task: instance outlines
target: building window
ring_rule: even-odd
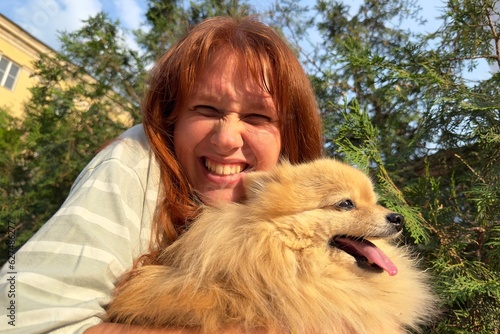
[[[0,56],[0,86],[3,86],[10,90],[13,90],[15,84],[19,74],[20,70],[20,66],[16,64],[9,59],[5,57]]]

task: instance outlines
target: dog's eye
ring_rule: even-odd
[[[350,210],[355,208],[355,206],[353,202],[349,199],[346,199],[342,200],[336,204],[337,207],[344,210]]]

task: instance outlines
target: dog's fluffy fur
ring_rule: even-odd
[[[409,328],[416,329],[435,315],[436,299],[428,285],[429,279],[423,272],[416,269],[414,257],[404,248],[394,246],[391,241],[400,231],[400,217],[379,205],[370,180],[365,174],[350,166],[330,159],[322,159],[311,163],[293,166],[285,162],[269,172],[250,173],[245,179],[246,199],[242,204],[230,203],[217,208],[206,208],[199,218],[185,234],[164,251],[160,259],[162,265],[143,266],[131,272],[118,288],[107,311],[110,321],[156,327],[194,327],[205,333],[219,333],[222,328],[239,326],[243,329],[266,328],[271,333],[402,333]],[[374,250],[373,245],[355,238],[369,240],[385,253],[390,260],[380,255],[387,264],[385,271],[358,255],[357,259],[339,248],[349,249],[351,243]]]

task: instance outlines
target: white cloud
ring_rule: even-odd
[[[113,5],[115,6],[116,12],[112,14],[120,19],[121,24],[123,24],[126,28],[131,29],[135,29],[139,28],[141,23],[143,20],[143,11],[139,4],[134,0],[113,0]]]
[[[17,0],[0,0],[0,12],[9,18],[24,29],[44,43],[56,50],[60,49],[59,34],[64,31],[71,32],[79,29],[84,25],[82,21],[85,20],[101,11],[107,12],[110,18],[114,20],[119,19],[122,27],[126,30],[121,32],[127,45],[135,49],[139,48],[130,31],[140,28],[141,24],[144,20],[143,16],[146,8],[145,0],[36,0],[28,0],[21,2]]]
[[[82,20],[87,19],[90,15],[94,15],[103,9],[99,0],[74,1],[72,0],[28,0],[21,5],[17,5],[13,11],[14,17],[11,18],[23,28],[46,44],[57,50],[59,46],[58,37],[58,33],[64,31],[73,31],[83,26]]]

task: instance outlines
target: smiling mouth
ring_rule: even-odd
[[[226,176],[238,174],[242,172],[246,171],[249,165],[244,163],[228,164],[221,164],[207,158],[204,158],[204,164],[209,172],[221,176]]]
[[[334,237],[329,241],[329,245],[347,253],[348,254],[354,257],[358,266],[363,269],[378,273],[385,271],[391,276],[397,275],[398,269],[393,263],[386,254],[385,254],[371,242],[361,237],[357,237],[344,235]]]

